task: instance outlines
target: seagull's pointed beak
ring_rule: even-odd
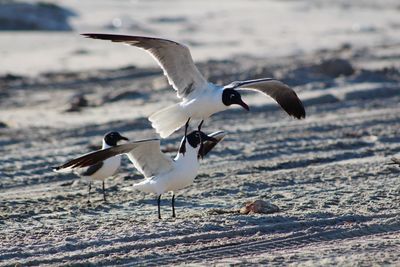
[[[240,99],[237,104],[243,107],[245,110],[250,111],[250,109],[248,105],[241,99]]]
[[[204,139],[206,140],[202,140],[203,142],[206,141],[210,141],[216,143],[219,141],[215,138],[211,137],[207,135],[206,136]]]
[[[122,136],[121,135],[120,140],[124,140],[128,141],[130,140],[126,137]]]

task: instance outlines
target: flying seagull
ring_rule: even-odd
[[[105,183],[105,179],[114,175],[120,166],[121,160],[121,155],[117,155],[91,164],[86,165],[85,168],[77,169],[70,168],[69,162],[59,166],[52,168],[56,172],[66,172],[73,171],[79,176],[85,180],[89,181],[88,190],[88,203],[90,203],[91,182],[94,180],[98,180],[102,181],[103,199],[106,203]],[[112,147],[116,147],[118,142],[122,140],[130,141],[129,139],[123,136],[117,132],[110,132],[104,135],[102,146],[102,151]]]
[[[172,159],[160,151],[160,139],[151,139],[131,142],[90,153],[78,158],[72,160],[63,165],[65,168],[79,168],[86,167],[122,154],[126,154],[129,158],[135,167],[146,178],[142,181],[133,185],[133,188],[148,193],[153,193],[157,194],[158,212],[158,218],[161,219],[160,204],[162,194],[167,192],[172,191],[172,217],[175,217],[175,192],[192,184],[197,174],[199,166],[199,159],[203,157],[219,142],[224,138],[225,134],[222,130],[208,135],[200,131],[194,131],[189,134],[185,134],[182,140],[176,157]]]
[[[175,131],[181,128],[189,118],[193,119],[200,120],[199,131],[201,128],[203,121],[215,113],[228,109],[233,104],[240,105],[249,112],[249,107],[241,98],[240,90],[250,90],[260,92],[271,97],[290,115],[298,119],[305,118],[305,110],[301,101],[293,90],[285,84],[275,79],[267,78],[243,81],[235,81],[223,87],[207,82],[195,65],[191,56],[189,49],[184,45],[170,40],[150,37],[107,34],[85,33],[83,36],[96,39],[109,40],[115,42],[120,42],[140,48],[145,50],[153,56],[163,70],[170,84],[177,91],[177,95],[181,102],[163,109],[155,113],[149,117],[153,127],[160,135],[163,138],[167,137]]]

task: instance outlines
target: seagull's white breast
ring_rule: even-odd
[[[199,163],[197,157],[198,149],[189,148],[184,155],[180,154],[175,158],[174,165],[173,169],[167,173],[163,173],[157,176],[146,179],[141,182],[134,185],[133,187],[139,190],[144,192],[151,193],[162,194],[169,191],[175,191],[191,185],[197,175],[199,167]]]
[[[166,186],[166,191],[175,191],[186,187],[193,184],[194,180],[197,175],[199,167],[199,163],[197,157],[197,153],[198,155],[197,149],[188,149],[184,155],[180,154],[177,157],[174,163],[175,167],[173,171],[168,174],[169,178]]]
[[[195,119],[199,119],[203,120],[206,119],[215,113],[222,111],[227,109],[228,107],[223,104],[222,99],[222,88],[216,86],[212,84],[209,84],[209,88],[200,91],[196,94],[190,99],[188,99],[182,103],[182,106],[190,118]]]

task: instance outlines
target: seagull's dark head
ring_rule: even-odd
[[[186,135],[183,139],[181,143],[181,145],[179,149],[179,153],[184,154],[186,151],[186,147],[187,145],[195,149],[197,148],[201,149],[203,144],[203,142],[207,141],[218,142],[218,140],[214,138],[207,135],[201,131],[196,130]]]
[[[214,138],[210,137],[201,131],[198,131],[196,130],[187,135],[187,141],[191,147],[192,146],[193,148],[197,148],[197,146],[203,142],[208,141],[213,141],[217,142],[218,141]]]
[[[224,105],[229,106],[233,104],[236,104],[241,106],[248,111],[249,111],[249,107],[242,99],[240,93],[233,89],[224,89],[222,95],[222,101]]]
[[[104,137],[104,141],[107,145],[112,146],[116,146],[119,141],[124,140],[129,141],[129,139],[123,136],[118,132],[108,132]]]

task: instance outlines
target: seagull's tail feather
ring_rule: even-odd
[[[159,111],[150,116],[149,119],[152,124],[152,127],[155,128],[156,132],[159,133],[162,138],[166,138],[167,137],[180,128],[186,123],[189,117],[183,109],[180,103],[173,105]]]

